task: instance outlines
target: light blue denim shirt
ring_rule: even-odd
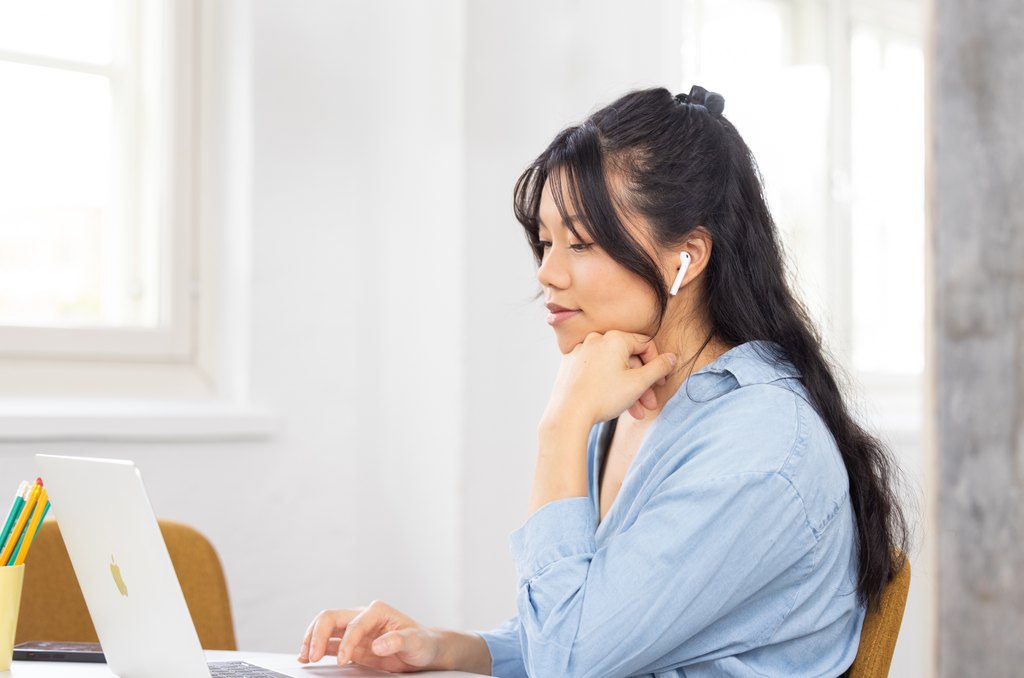
[[[598,484],[601,424],[592,430],[587,449],[589,496],[555,500],[537,510],[509,539],[518,574],[517,616],[493,631],[481,633],[492,655],[492,675],[505,677],[746,676],[839,676],[855,659],[864,613],[856,594],[857,566],[855,529],[845,467],[829,430],[811,405],[792,365],[770,361],[773,344],[755,341],[736,347],[690,377],[669,401],[648,432],[605,519],[599,523]]]

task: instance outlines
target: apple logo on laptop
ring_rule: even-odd
[[[111,559],[111,563],[110,567],[115,584],[121,595],[127,597],[128,594],[126,585],[122,577],[120,569],[116,563],[112,554]]]

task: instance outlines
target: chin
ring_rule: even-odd
[[[655,327],[637,327],[619,326],[621,327],[601,328],[597,329],[591,328],[587,328],[585,332],[578,329],[574,332],[567,331],[567,328],[560,328],[555,330],[556,340],[559,350],[563,355],[570,353],[573,349],[584,341],[589,334],[596,332],[603,334],[614,330],[636,334],[641,334],[650,337],[654,336]]]
[[[567,333],[563,334],[556,331],[556,339],[559,351],[564,355],[569,353],[577,346],[583,342],[585,335],[582,337]]]

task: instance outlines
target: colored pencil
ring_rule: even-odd
[[[48,512],[50,510],[51,504],[49,501],[47,501],[43,511],[42,517],[39,524],[36,528],[35,532],[33,532],[32,537],[34,539],[42,523],[45,519]]]
[[[19,486],[12,505],[0,535],[0,551],[4,547],[13,529],[14,525],[22,510],[29,492],[31,485],[26,481],[22,481]]]
[[[23,564],[33,540],[48,506],[48,496],[47,491],[44,486],[41,491],[31,518],[23,531],[18,543],[12,556],[10,564],[15,566]]]
[[[5,546],[0,554],[0,565],[5,565],[9,562],[10,558],[26,524],[29,519],[37,501],[42,487],[42,482],[40,478],[37,478],[36,483],[33,485],[28,498],[14,526]]]

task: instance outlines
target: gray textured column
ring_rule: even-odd
[[[932,156],[933,274],[939,465],[939,665],[941,676],[1024,676],[1024,354],[1024,3],[1020,0],[935,0],[934,68],[932,72]]]

